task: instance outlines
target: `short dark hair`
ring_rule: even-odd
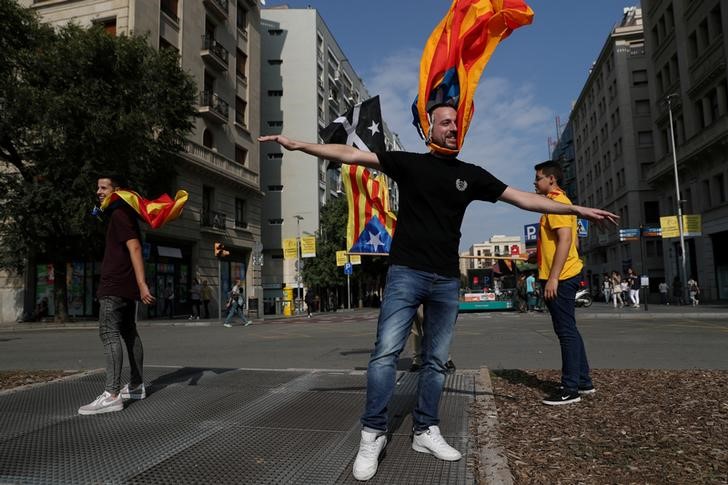
[[[128,183],[126,177],[120,174],[116,173],[102,173],[97,176],[97,179],[109,179],[113,187],[118,188],[123,188],[128,187]]]
[[[553,160],[549,160],[536,164],[534,167],[536,171],[540,171],[546,176],[554,176],[557,182],[557,184],[561,185],[563,180],[563,171],[559,162]]]

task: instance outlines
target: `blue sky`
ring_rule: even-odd
[[[535,13],[534,24],[519,29],[499,45],[485,69],[475,99],[476,111],[459,158],[482,166],[511,186],[532,191],[533,165],[548,158],[548,137],[556,138],[556,116],[566,123],[572,103],[576,100],[587,78],[589,67],[598,56],[613,27],[621,19],[624,7],[639,6],[639,0],[529,0],[529,4]],[[372,95],[380,95],[384,120],[398,134],[407,150],[424,151],[425,147],[411,124],[410,106],[417,90],[419,61],[422,49],[432,30],[449,9],[450,0],[317,0],[280,2],[268,0],[267,7],[286,3],[293,8],[315,7]],[[461,251],[496,234],[523,235],[523,225],[538,221],[539,215],[522,211],[504,203],[475,202],[468,208],[462,228]]]

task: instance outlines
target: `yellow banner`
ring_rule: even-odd
[[[356,254],[352,254],[351,256],[350,254],[350,261],[352,265],[361,264],[361,255]]]
[[[685,237],[698,236],[702,236],[702,216],[698,214],[692,215],[683,215],[683,234]],[[662,230],[662,238],[674,238],[679,237],[679,226],[677,216],[668,216],[664,217],[660,217],[660,223]]]
[[[284,259],[297,259],[297,242],[296,238],[288,238],[283,240],[283,247]]]
[[[302,258],[307,258],[316,257],[316,238],[313,236],[301,237],[301,254]]]
[[[337,266],[344,266],[348,260],[347,253],[347,251],[343,250],[341,251],[337,251],[336,254],[336,262]]]

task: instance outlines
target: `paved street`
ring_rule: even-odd
[[[225,328],[216,322],[197,322],[191,327],[185,319],[171,322],[142,322],[140,331],[144,342],[146,365],[216,367],[262,369],[365,369],[376,331],[376,309],[320,314],[311,319],[302,317],[268,320],[246,327]],[[592,366],[596,368],[661,368],[665,369],[698,368],[728,369],[728,310],[723,307],[649,307],[655,310],[615,310],[603,304],[596,304],[591,308],[578,310],[579,326],[584,337]],[[499,313],[460,314],[452,349],[452,356],[459,369],[498,368],[560,368],[559,349],[548,316],[541,314]],[[96,369],[104,366],[104,359],[95,324],[89,321],[83,328],[21,330],[34,324],[15,325],[12,331],[0,331],[0,369]],[[405,370],[409,365],[409,351],[405,350],[399,366]]]

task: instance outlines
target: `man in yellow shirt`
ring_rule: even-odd
[[[582,394],[591,394],[595,392],[590,376],[590,372],[586,352],[582,338],[576,326],[575,313],[575,295],[579,286],[580,276],[583,266],[577,251],[577,216],[550,214],[543,214],[540,219],[537,252],[539,275],[542,285],[545,301],[551,315],[554,330],[560,342],[562,359],[562,370],[561,387],[557,392],[543,400],[544,405],[558,405],[579,402]],[[559,164],[554,161],[547,161],[535,165],[536,174],[534,184],[536,192],[558,202],[572,204],[559,185],[564,176]]]

